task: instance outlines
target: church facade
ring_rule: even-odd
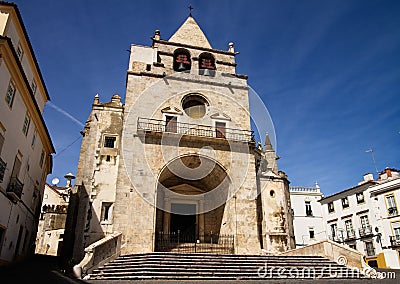
[[[74,259],[82,258],[85,247],[115,232],[122,232],[122,254],[181,250],[194,242],[204,252],[211,247],[223,249],[222,253],[246,254],[275,253],[294,248],[293,222],[287,176],[277,168],[275,152],[267,135],[264,147],[255,143],[251,129],[247,77],[236,73],[235,53],[234,46],[230,43],[226,51],[213,48],[193,17],[189,16],[169,40],[163,40],[159,30],[155,31],[151,46],[131,45],[124,105],[119,95],[113,95],[110,102],[101,102],[97,95],[94,99],[92,110],[84,130],[75,187],[70,200],[69,218],[64,245],[67,249],[73,247]]]

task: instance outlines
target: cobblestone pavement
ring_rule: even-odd
[[[31,259],[18,265],[10,267],[0,267],[0,284],[7,284],[32,283],[48,284],[103,284],[126,284],[130,283],[139,284],[158,284],[162,283],[169,284],[175,283],[186,284],[220,284],[227,283],[250,284],[262,283],[275,284],[281,283],[283,284],[308,283],[337,284],[341,283],[350,284],[359,284],[368,283],[373,284],[377,283],[382,284],[400,284],[400,270],[381,270],[383,273],[394,272],[396,276],[390,275],[393,279],[371,280],[364,279],[360,280],[319,279],[317,280],[305,280],[293,279],[281,280],[239,281],[226,281],[222,280],[218,281],[213,280],[193,281],[178,281],[174,280],[166,281],[157,281],[153,280],[139,281],[116,280],[112,281],[92,280],[87,281],[83,280],[74,279],[63,274],[57,265],[58,261],[57,258],[44,256],[36,256]]]

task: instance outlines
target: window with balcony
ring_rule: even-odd
[[[4,177],[6,167],[6,163],[1,157],[2,150],[4,142],[4,137],[2,133],[0,133],[0,182],[2,182]]]
[[[368,215],[362,215],[364,216],[360,216],[361,229],[360,227],[359,231],[360,237],[364,237],[373,234],[372,230],[372,226],[370,226],[369,222]]]
[[[392,227],[394,235],[390,237],[392,245],[393,246],[400,246],[400,222],[394,222],[393,224],[392,222]]]
[[[344,208],[348,208],[349,206],[349,204],[348,197],[345,197],[341,199],[343,209]]]
[[[388,215],[391,216],[397,216],[398,214],[398,212],[394,196],[393,194],[386,196],[387,207],[388,211]]]
[[[337,224],[335,223],[333,224],[331,224],[330,227],[331,234],[332,238],[332,240],[335,240],[337,236]]]
[[[39,162],[40,167],[43,167],[44,161],[45,152],[43,151],[42,150]]]
[[[10,181],[7,187],[7,193],[11,199],[15,201],[19,200],[21,198],[22,194],[23,186],[22,182],[18,178],[21,167],[21,161],[17,155],[15,159]]]
[[[23,129],[22,127],[22,132],[23,132],[26,137],[28,133],[31,120],[30,116],[27,113],[24,120]]]
[[[10,81],[7,91],[5,100],[6,100],[7,105],[11,108],[13,104],[14,99],[16,90],[14,85],[13,82]]]
[[[355,233],[353,228],[352,221],[350,218],[349,220],[345,220],[345,224],[346,234],[347,239],[351,239],[355,237]]]
[[[309,201],[305,201],[306,216],[313,216],[313,214],[311,206],[311,202]]]
[[[165,127],[165,131],[168,132],[178,133],[177,132],[177,117],[175,116],[166,116],[165,119],[165,123],[166,123]]]
[[[331,203],[328,203],[327,207],[328,205],[328,212],[331,213],[335,211],[333,202],[329,202]]]
[[[366,241],[365,244],[365,248],[367,256],[374,256],[375,254],[375,250],[373,244],[373,242],[371,241]]]
[[[216,137],[219,138],[225,138],[226,136],[226,123],[222,122],[216,122],[215,125],[216,133]]]
[[[18,44],[17,50],[16,51],[18,59],[21,61],[23,56],[23,50],[21,46],[21,44]]]
[[[34,80],[33,79],[31,85],[32,93],[35,94],[36,93],[37,87],[37,86]]]
[[[356,196],[357,204],[364,203],[365,199],[364,201],[364,196],[363,192],[359,192],[361,193],[356,193]]]

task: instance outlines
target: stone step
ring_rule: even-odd
[[[265,274],[265,279],[289,279],[296,275],[296,279],[333,278],[332,274],[337,278],[343,279],[354,278],[360,278],[360,275],[354,274],[352,270],[320,256],[310,256],[306,257],[294,256],[231,255],[217,254],[189,254],[167,253],[149,253],[147,254],[138,254],[124,255],[119,257],[113,261],[93,271],[91,275],[91,279],[115,280],[143,280],[150,279],[155,280],[159,279],[178,280],[231,280],[246,279],[261,280],[258,271]]]
[[[104,265],[104,267],[129,266],[137,266],[150,265],[157,266],[161,265],[166,266],[175,266],[179,265],[190,266],[250,266],[262,266],[266,265],[271,266],[323,266],[332,265],[330,266],[338,265],[337,263],[329,261],[308,262],[302,261],[281,261],[277,260],[271,261],[258,261],[260,262],[252,261],[245,262],[239,261],[193,261],[171,260],[129,260],[125,261],[117,261],[108,263]]]

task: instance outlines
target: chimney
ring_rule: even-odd
[[[387,178],[391,178],[392,177],[392,173],[390,168],[385,168],[385,173],[386,171]]]
[[[99,95],[98,92],[94,98],[94,100],[93,104],[98,104],[99,102]]]
[[[364,182],[373,181],[374,179],[373,174],[371,173],[366,173],[368,174],[364,174],[363,179],[364,177]]]
[[[235,53],[234,47],[234,43],[231,42],[227,45],[229,46],[228,51],[233,53],[234,51]]]

